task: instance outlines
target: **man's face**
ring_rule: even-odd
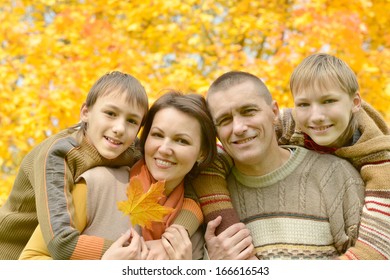
[[[274,156],[278,149],[274,128],[274,123],[275,119],[278,115],[278,107],[274,101],[270,106],[260,94],[251,81],[247,81],[233,86],[228,89],[211,93],[208,97],[207,101],[215,124],[218,136],[227,153],[234,159],[236,167],[242,172],[248,175],[260,175],[254,171],[256,170],[268,171],[272,164],[267,160]]]

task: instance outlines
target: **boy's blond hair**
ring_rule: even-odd
[[[344,92],[348,94],[352,98],[359,90],[359,85],[355,74],[351,68],[342,60],[334,56],[327,54],[320,53],[311,55],[304,59],[296,68],[293,72],[290,81],[290,88],[293,95],[294,96],[303,89],[308,88],[315,91],[323,89],[328,89],[335,86],[339,87]]]

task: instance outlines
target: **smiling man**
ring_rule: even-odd
[[[260,259],[326,259],[333,258],[343,253],[356,239],[364,191],[363,183],[359,174],[348,162],[331,155],[322,155],[296,146],[278,146],[274,127],[278,119],[279,108],[264,83],[254,75],[244,72],[228,72],[219,77],[210,87],[207,96],[207,102],[215,124],[218,137],[227,153],[234,160],[234,165],[227,179],[227,183],[233,204],[241,220],[251,232],[256,256]],[[217,218],[209,223],[205,236],[210,259],[233,259],[248,258],[248,254],[243,254],[249,246],[243,240],[243,231],[234,225],[217,236],[214,231],[221,219]]]

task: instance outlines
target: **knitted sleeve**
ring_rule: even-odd
[[[48,260],[52,259],[44,239],[42,233],[40,226],[38,225],[19,258],[21,260]],[[85,227],[87,223],[86,204],[86,196],[87,190],[85,182],[77,184],[74,189],[72,193],[72,197],[74,202],[75,210],[75,225],[78,231],[82,232]]]
[[[175,218],[174,223],[175,224],[181,225],[187,230],[190,237],[194,235],[194,234],[202,223],[203,223],[203,215],[199,205],[197,202],[190,198],[184,198],[184,200],[182,208],[179,212],[177,217]]]
[[[216,230],[217,235],[233,224],[240,222],[237,212],[234,210],[229,192],[227,186],[226,179],[233,165],[233,161],[223,149],[222,146],[218,145],[218,156],[209,168],[201,172],[193,182],[195,192],[199,199],[201,207],[204,217],[204,221],[206,224],[220,215],[222,218],[222,222]]]
[[[365,197],[358,237],[355,246],[348,249],[348,251],[340,259],[390,259],[390,157],[390,137],[388,134],[388,129],[377,112],[372,113],[373,109],[364,105],[358,116],[359,129],[361,133],[360,139],[353,145],[348,147],[343,147],[335,152],[339,156],[348,159],[360,172],[365,184]]]
[[[328,191],[333,193],[329,196],[332,201],[328,210],[329,214],[329,220],[331,227],[331,231],[334,238],[334,243],[337,250],[340,254],[345,252],[347,248],[353,246],[357,238],[357,235],[364,195],[364,183],[359,174],[352,165],[345,161],[338,161],[338,165],[333,165],[334,169],[331,173],[332,180],[328,180],[331,184]]]
[[[387,153],[371,154],[369,160],[367,157],[367,162],[361,167],[361,175],[365,183],[366,190],[364,203],[359,231],[358,239],[354,247],[351,247],[340,259],[390,259],[390,188],[389,184],[390,180],[390,150]],[[388,160],[377,160],[387,154]]]
[[[275,126],[275,131],[277,139],[279,145],[291,145],[304,146],[304,138],[302,133],[296,126],[293,116],[293,109],[289,108],[284,108],[286,109],[281,110],[278,118],[278,121]]]
[[[74,225],[74,208],[71,197],[70,192],[73,188],[75,179],[84,172],[96,166],[119,166],[132,165],[136,157],[135,151],[132,147],[114,160],[109,160],[102,157],[93,146],[88,143],[84,138],[80,145],[74,137],[65,137],[58,140],[52,144],[46,152],[41,153],[39,162],[41,162],[42,168],[37,168],[34,185],[36,195],[38,220],[41,226],[42,232],[51,255],[55,259],[99,259],[109,247],[113,241],[94,236],[81,235]],[[98,256],[96,250],[92,250],[89,248],[99,248]]]
[[[36,201],[38,220],[40,224],[44,238],[53,259],[88,259],[95,258],[99,259],[102,257],[93,255],[87,248],[93,247],[108,249],[110,243],[101,238],[89,236],[81,236],[79,231],[75,229],[74,220],[74,207],[70,192],[73,188],[76,174],[82,172],[91,167],[93,161],[78,151],[80,147],[75,138],[71,137],[57,139],[47,150],[42,151],[39,156],[42,167],[35,170],[35,182],[33,182],[36,195]],[[91,154],[98,153],[90,146]],[[95,157],[95,162],[99,165],[99,157]]]

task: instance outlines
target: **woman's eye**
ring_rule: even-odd
[[[159,138],[162,138],[164,136],[160,133],[154,132],[155,133],[151,133],[151,136]]]
[[[178,143],[188,145],[189,143],[186,139],[182,139],[180,138],[176,140]]]

